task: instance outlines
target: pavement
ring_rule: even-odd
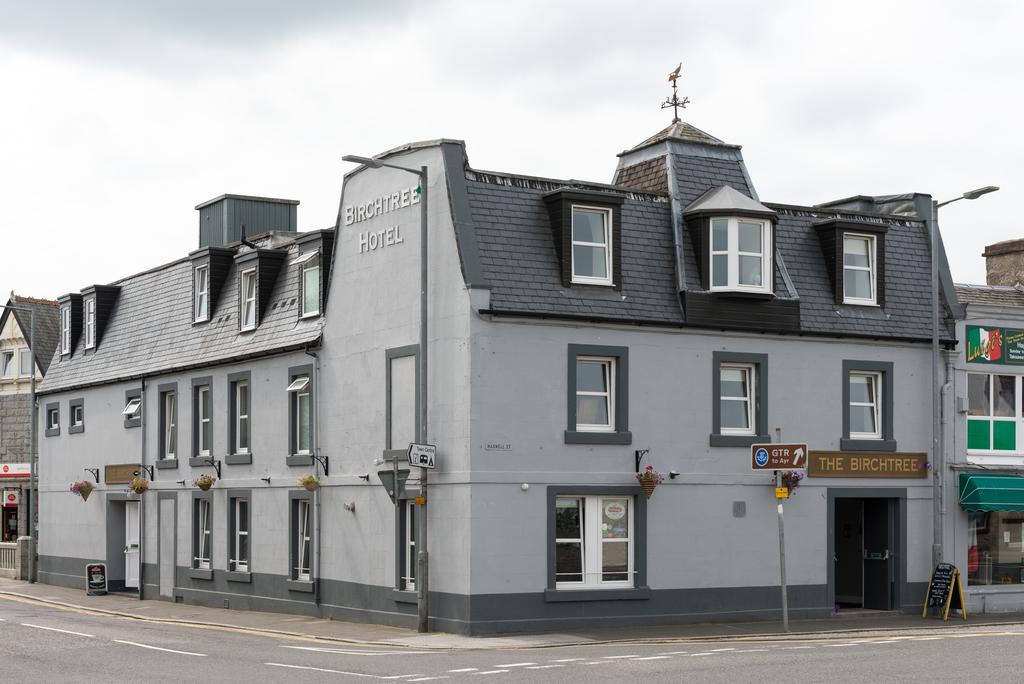
[[[438,632],[422,634],[410,629],[323,619],[286,614],[223,609],[153,600],[142,601],[127,595],[87,596],[84,590],[0,578],[0,594],[14,599],[71,610],[158,623],[246,632],[268,636],[369,646],[381,646],[447,650],[551,648],[582,645],[687,642],[772,639],[798,639],[812,636],[818,639],[841,639],[856,635],[883,635],[888,632],[932,632],[970,627],[1024,625],[1024,613],[1007,613],[970,616],[969,622],[951,617],[949,621],[891,612],[867,611],[842,612],[829,618],[791,621],[789,633],[783,631],[781,623],[772,621],[635,626],[624,629],[580,629],[572,631],[473,637]]]

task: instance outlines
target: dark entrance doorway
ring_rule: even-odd
[[[17,540],[18,536],[18,508],[15,506],[8,507],[6,506],[1,509],[2,511],[0,523],[0,541],[7,542],[13,542]]]
[[[894,607],[895,561],[896,543],[895,524],[897,509],[897,500],[885,498],[836,498],[835,503],[834,526],[835,601],[837,608],[859,608],[891,611]]]

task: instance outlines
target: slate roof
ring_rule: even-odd
[[[45,376],[59,340],[59,306],[56,301],[20,296],[13,294],[6,304],[28,308],[35,312],[35,341],[31,336],[31,313],[5,308],[0,316],[0,330],[4,325],[9,314],[13,314],[22,334],[29,344],[41,373]]]
[[[321,334],[321,317],[299,319],[299,268],[288,265],[301,251],[293,241],[304,233],[266,233],[250,239],[256,246],[287,249],[288,254],[282,266],[259,325],[256,331],[241,333],[238,328],[238,281],[236,267],[232,264],[208,323],[192,325],[192,263],[188,257],[112,283],[121,289],[103,336],[94,352],[84,353],[84,334],[70,357],[62,359],[56,354],[39,391],[45,394],[79,387],[120,381],[237,361],[276,353],[317,343]],[[246,247],[238,247],[239,254],[250,250]]]
[[[634,187],[612,186],[473,170],[467,166],[465,172],[470,216],[467,220],[474,226],[483,274],[491,293],[490,312],[501,313],[686,326],[677,282],[672,200],[664,194],[644,192]],[[916,218],[843,209],[766,203],[767,210],[778,212],[774,245],[782,260],[776,260],[774,291],[777,297],[793,298],[783,274],[788,273],[800,305],[800,333],[836,336],[925,340],[930,338],[930,261],[926,224]],[[542,195],[567,186],[625,195],[621,213],[622,291],[594,286],[563,287],[550,221]],[[832,218],[887,225],[885,242],[885,308],[837,304],[815,223]],[[680,212],[700,197],[744,196],[751,206],[758,206],[739,157],[717,159],[714,154],[676,155],[671,166],[676,174],[677,207]],[[692,239],[682,225],[681,246],[682,288],[699,291],[699,270]],[[620,169],[617,178],[642,164],[646,186],[653,166],[646,161]],[[953,340],[952,318],[946,311],[946,340]]]
[[[997,286],[966,284],[956,284],[956,291],[959,301],[963,304],[970,304],[1024,307],[1024,292],[1012,286]]]

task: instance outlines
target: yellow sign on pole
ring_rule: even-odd
[[[789,499],[789,488],[785,487],[775,487],[775,495],[777,499]]]

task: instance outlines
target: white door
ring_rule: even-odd
[[[125,522],[125,587],[139,589],[140,556],[140,501],[127,501],[125,508],[126,517]]]

